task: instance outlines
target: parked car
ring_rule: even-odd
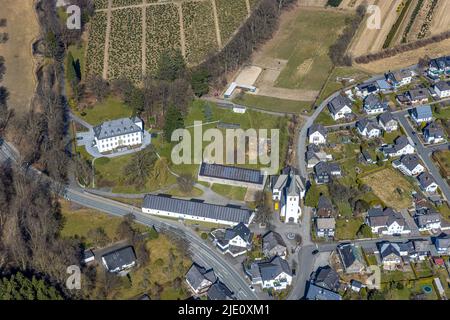
[[[319,250],[316,249],[312,251],[312,255],[317,255],[315,254],[319,253]]]

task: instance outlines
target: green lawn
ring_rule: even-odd
[[[398,130],[391,132],[390,133],[386,132],[383,133],[383,139],[386,144],[393,144],[395,139],[401,135],[401,132]]]
[[[252,94],[244,94],[236,98],[232,101],[238,104],[270,111],[282,112],[307,114],[311,112],[313,101],[298,101],[288,100],[265,96],[256,95]]]
[[[318,185],[314,183],[315,184],[312,184],[308,191],[307,191],[305,199],[305,205],[309,206],[310,207],[317,207],[320,194],[322,194],[326,196],[329,196],[329,192],[328,187],[327,185]]]
[[[108,120],[112,120],[120,118],[132,116],[132,109],[128,106],[124,104],[117,98],[111,97],[107,97],[104,101],[93,106],[93,108],[88,108],[83,111],[86,113],[83,117],[79,112],[74,112],[84,120],[93,125],[97,125],[103,122]]]
[[[363,218],[346,218],[342,219],[342,218],[336,220],[336,227],[335,238],[338,240],[350,240],[355,239],[357,238],[356,234],[362,224],[364,223]]]
[[[327,107],[325,107],[325,108],[318,116],[315,121],[315,123],[324,125],[325,126],[332,125],[337,123],[331,116],[329,111]]]
[[[213,184],[212,188],[211,189],[215,192],[230,199],[240,201],[244,201],[244,199],[247,189],[244,187],[237,187],[220,184]]]
[[[276,44],[271,51],[270,55],[275,58],[288,60],[287,65],[282,71],[276,82],[276,86],[288,88],[298,88],[314,90],[320,90],[324,84],[332,68],[332,63],[328,55],[329,48],[336,40],[339,34],[346,23],[346,18],[351,15],[339,12],[326,10],[299,10],[297,15],[283,31],[281,32]]]

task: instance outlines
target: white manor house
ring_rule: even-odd
[[[132,117],[130,118],[123,118],[105,122],[93,128],[94,132],[94,145],[98,150],[101,153],[109,152],[122,147],[128,147],[141,145],[143,140],[143,121],[138,117]]]

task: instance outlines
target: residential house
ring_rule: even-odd
[[[272,197],[276,204],[275,203],[276,208],[281,207],[280,216],[284,219],[286,223],[292,222],[297,223],[302,213],[300,204],[300,200],[304,198],[306,190],[303,180],[297,173],[295,169],[291,167],[286,167],[279,176],[271,180],[272,186]]]
[[[430,255],[431,254],[430,249],[430,244],[428,240],[417,239],[412,241],[413,243],[414,249],[414,253],[412,256],[415,260],[422,261],[426,260]]]
[[[186,275],[186,281],[189,287],[194,294],[199,295],[206,293],[211,286],[217,281],[217,277],[212,269],[207,270],[207,269],[201,266],[194,262],[191,267],[188,271]]]
[[[366,163],[371,164],[375,163],[375,161],[371,155],[369,151],[364,149],[364,150],[361,151],[361,154],[363,159]]]
[[[129,269],[133,267],[137,264],[137,259],[134,250],[132,246],[127,246],[122,248],[121,248],[108,253],[102,256],[102,262],[105,267],[109,272],[116,273],[125,273]]]
[[[418,88],[410,90],[407,92],[407,96],[409,100],[412,104],[423,104],[428,102],[428,92],[426,88]]]
[[[324,144],[326,143],[327,133],[327,131],[325,127],[319,124],[313,124],[309,129],[308,131],[309,143],[317,145]]]
[[[332,155],[328,154],[324,151],[320,149],[320,147],[314,144],[309,144],[307,147],[306,157],[307,165],[308,168],[312,168],[318,163],[322,161],[324,162],[333,160],[332,159]]]
[[[338,96],[331,100],[332,101],[328,104],[328,108],[330,112],[332,117],[335,121],[344,118],[348,115],[352,113],[352,112],[351,108],[352,104],[351,100],[347,97],[342,95],[338,95]]]
[[[101,153],[109,152],[122,147],[134,147],[142,144],[144,128],[143,121],[138,117],[133,117],[131,118],[124,118],[103,122],[102,124],[98,125],[93,128],[94,134],[94,145],[98,150]]]
[[[335,233],[336,225],[336,221],[334,217],[324,218],[317,217],[315,221],[316,225],[316,233],[318,237],[334,237]]]
[[[364,286],[361,282],[354,279],[353,278],[350,282],[350,289],[355,292],[359,293],[363,287]]]
[[[389,270],[393,270],[399,265],[403,262],[401,257],[399,245],[396,243],[387,242],[383,242],[378,244],[378,247],[382,263],[384,269]]]
[[[378,137],[381,135],[381,130],[378,125],[376,121],[377,120],[364,118],[356,122],[356,126],[358,133],[365,137],[369,138],[373,138]]]
[[[382,148],[383,153],[387,157],[397,157],[403,155],[412,154],[416,151],[412,144],[406,136],[399,136],[394,142],[394,144]]]
[[[441,228],[441,217],[439,213],[431,209],[427,208],[420,208],[422,209],[417,209],[415,215],[414,219],[420,231],[427,231],[439,229]]]
[[[220,281],[216,281],[215,283],[211,285],[207,292],[207,296],[208,300],[218,300],[222,301],[227,300],[236,300],[236,299],[233,294],[233,293],[225,284]]]
[[[439,98],[441,98],[441,99],[450,97],[450,83],[445,81],[438,81],[433,87],[434,90]]]
[[[364,83],[356,86],[355,91],[356,95],[361,98],[365,99],[368,95],[375,94],[379,91],[379,87],[378,87],[376,82],[371,82],[369,83]]]
[[[443,255],[449,255],[450,253],[450,235],[446,234],[445,234],[436,238],[434,244],[435,242],[435,247],[438,254]]]
[[[431,121],[433,117],[431,108],[428,104],[423,106],[419,106],[413,109],[412,108],[411,115],[413,120],[418,124],[420,124],[424,122],[429,122]]]
[[[257,190],[262,190],[265,186],[267,176],[260,171],[262,170],[249,169],[238,167],[218,164],[214,164],[203,162],[200,166],[198,174],[198,180],[203,182],[223,184],[226,185],[250,188]]]
[[[433,193],[437,191],[438,186],[433,177],[427,172],[422,172],[418,177],[419,184],[422,190],[426,192]]]
[[[221,250],[223,254],[228,253],[232,256],[236,257],[245,253],[251,249],[253,235],[248,228],[244,223],[240,222],[240,223],[232,228],[226,229],[223,238],[218,239],[217,238],[215,242],[217,247]]]
[[[392,162],[393,167],[398,169],[404,174],[410,176],[416,176],[421,173],[425,170],[424,166],[420,163],[418,156],[414,154],[407,154],[409,155],[404,155],[399,159]]]
[[[319,162],[314,168],[315,180],[317,184],[326,184],[330,182],[332,177],[338,177],[342,175],[341,169],[337,163]]]
[[[389,132],[396,131],[398,128],[398,122],[395,120],[390,112],[386,112],[378,116],[378,122],[380,126],[384,131]]]
[[[399,87],[407,85],[411,83],[413,78],[414,74],[411,70],[404,70],[406,69],[395,72],[390,72],[386,74],[385,75],[386,81],[395,88],[399,88]]]
[[[87,264],[94,261],[95,260],[95,256],[92,250],[91,249],[87,249],[83,251],[83,260],[82,260],[84,264]]]
[[[446,74],[450,72],[450,56],[444,56],[434,59],[430,60],[429,66],[427,71],[429,76],[432,78],[437,78],[441,75]]]
[[[424,140],[428,143],[439,143],[445,140],[444,130],[440,127],[438,126],[436,122],[430,122],[423,130]]]
[[[264,235],[262,239],[262,248],[263,252],[266,257],[280,256],[281,258],[285,259],[287,255],[287,247],[282,237],[279,233],[272,231],[270,231]]]
[[[388,104],[386,101],[382,101],[378,94],[371,94],[364,99],[364,105],[363,107],[365,112],[370,115],[382,113],[388,110]]]
[[[348,243],[344,244],[337,245],[337,251],[341,261],[344,271],[349,274],[354,273],[360,273],[364,271],[365,267],[364,260],[360,251],[358,247],[357,247],[352,243]]]
[[[384,93],[392,91],[393,89],[392,85],[387,81],[384,79],[380,79],[375,82],[378,88],[379,88],[379,92]]]
[[[263,289],[267,289],[271,288],[275,290],[283,290],[287,288],[292,282],[292,272],[287,261],[278,256],[274,256],[271,260],[264,262],[253,263],[250,269],[245,270],[252,280],[252,284],[261,284]]]
[[[327,218],[332,217],[333,213],[333,207],[331,202],[329,198],[328,198],[324,195],[320,195],[317,208],[315,212],[316,217],[319,218]]]
[[[373,234],[393,235],[406,234],[411,232],[407,226],[405,220],[401,214],[395,211],[391,208],[385,208],[384,210],[380,207],[376,207],[370,209],[367,213],[366,219],[366,223],[370,226]]]
[[[333,269],[329,266],[325,266],[317,269],[314,273],[312,277],[313,280],[311,281],[313,284],[322,288],[336,292],[339,290],[340,286],[340,279],[338,273]]]
[[[342,297],[337,293],[333,291],[323,288],[312,283],[309,283],[308,286],[307,292],[305,298],[307,300],[328,300],[333,301],[342,300]]]
[[[410,99],[410,98],[407,93],[403,93],[395,96],[396,101],[400,104],[403,105],[411,105],[412,103]]]

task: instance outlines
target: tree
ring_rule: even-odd
[[[95,245],[99,247],[103,247],[107,245],[111,242],[111,240],[103,228],[99,227],[98,228],[92,229],[88,231],[87,236],[92,239]]]
[[[157,156],[153,145],[150,145],[143,150],[134,154],[129,163],[124,167],[123,171],[126,181],[135,185],[138,187],[143,187],[148,180],[150,176],[152,168],[157,159]]]
[[[0,56],[0,81],[4,80],[3,79],[4,73],[5,75],[6,69],[5,60],[3,56]]]
[[[61,292],[41,279],[38,279],[34,276],[30,279],[24,276],[20,271],[8,277],[0,278],[0,300],[63,300],[63,296]]]
[[[366,224],[362,224],[359,228],[356,234],[358,237],[367,238],[371,238],[372,236],[372,232],[370,227]]]
[[[273,214],[271,208],[264,204],[258,207],[255,213],[255,217],[254,219],[256,223],[264,224],[266,225],[270,224],[271,221],[273,217]]]
[[[186,64],[184,60],[183,56],[180,50],[176,50],[175,52],[164,52],[161,56],[159,63],[157,74],[157,79],[162,80],[173,81],[180,78],[184,77],[186,70]]]
[[[144,109],[144,96],[142,90],[138,88],[134,87],[131,92],[131,94],[129,100],[129,104],[130,106],[133,110],[135,114],[140,114]]]
[[[191,85],[195,95],[199,97],[200,97],[209,92],[209,81],[211,76],[210,75],[208,71],[204,68],[200,68],[200,69],[194,71],[191,77]]]
[[[97,75],[91,75],[87,78],[86,83],[87,87],[92,93],[98,101],[103,101],[109,93],[109,87],[107,82],[101,77]]]
[[[176,129],[183,128],[184,126],[184,121],[183,117],[181,113],[178,109],[173,106],[171,106],[167,112],[164,127],[163,129],[164,133],[164,137],[166,141],[171,142],[171,138],[172,134]]]
[[[192,175],[188,173],[184,173],[177,177],[177,183],[180,190],[182,192],[186,194],[190,193],[193,189],[195,181]]]

